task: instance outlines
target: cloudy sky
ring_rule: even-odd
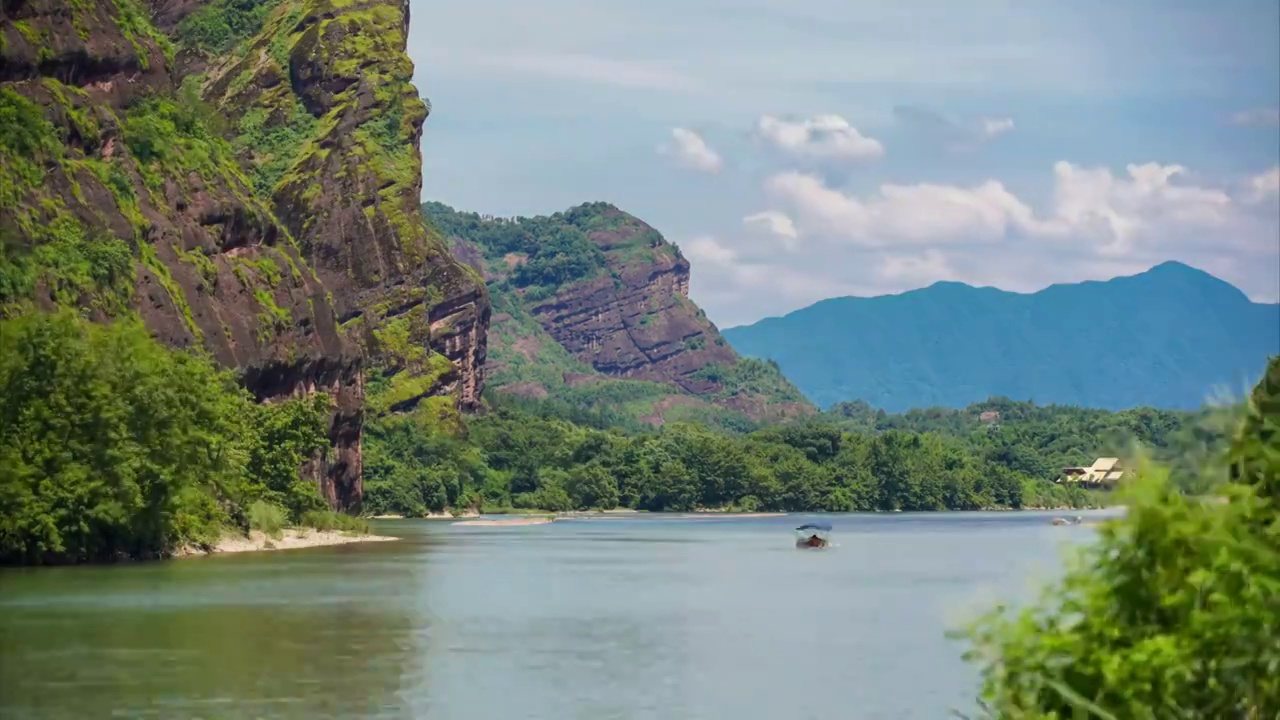
[[[425,198],[494,215],[546,214],[595,199],[609,201],[649,222],[681,247],[693,266],[692,295],[723,328],[790,311],[828,296],[889,294],[949,279],[1027,292],[1052,284],[1133,274],[1167,259],[1182,260],[1231,281],[1256,300],[1280,299],[1280,5],[1274,0],[858,0],[649,0],[475,0],[461,4],[413,0],[410,45],[419,89],[434,105],[423,140]]]

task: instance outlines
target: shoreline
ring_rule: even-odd
[[[251,531],[248,536],[225,535],[212,547],[208,549],[189,547],[180,548],[171,557],[182,558],[251,552],[266,552],[341,545],[368,542],[386,542],[400,540],[395,537],[352,533],[344,531],[321,531],[304,528],[289,528],[281,531],[280,538],[272,538],[259,531]]]
[[[489,520],[487,519],[482,519],[462,520],[451,524],[454,526],[497,527],[512,526],[526,526],[548,524],[554,522],[556,518],[552,517],[526,517],[524,518],[510,518]]]

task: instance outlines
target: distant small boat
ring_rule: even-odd
[[[808,523],[796,528],[796,547],[801,549],[822,548],[828,547],[830,543],[829,536],[832,526],[827,523]]]
[[[1070,518],[1057,517],[1052,520],[1052,525],[1075,525],[1083,523],[1083,517],[1078,515]]]

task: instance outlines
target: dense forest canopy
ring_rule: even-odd
[[[135,319],[94,325],[67,311],[54,314],[36,313],[0,323],[0,462],[0,563],[48,563],[165,555],[186,546],[211,546],[227,530],[249,530],[254,509],[274,508],[286,522],[333,522],[314,482],[298,474],[304,459],[326,445],[328,395],[267,405],[256,403],[229,372],[219,370],[205,357],[160,346]]]
[[[1227,409],[1197,414],[1142,409],[1117,413],[1066,407],[1043,408],[998,398],[963,410],[928,410],[892,415],[851,404],[814,419],[734,430],[673,422],[658,429],[643,429],[601,407],[570,403],[561,399],[531,400],[490,392],[490,413],[474,418],[404,417],[372,421],[367,444],[366,507],[370,512],[414,515],[449,509],[500,510],[510,508],[565,510],[620,506],[653,511],[686,511],[704,508],[802,511],[918,510],[1082,506],[1103,502],[1101,496],[1055,483],[1063,466],[1086,465],[1103,454],[1126,455],[1137,444],[1177,463],[1223,448],[1225,436],[1211,431],[1210,420]],[[980,419],[993,410],[1001,414],[998,423]]]

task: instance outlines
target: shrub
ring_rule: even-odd
[[[1239,482],[1219,486],[1216,499],[1191,498],[1177,491],[1168,471],[1143,461],[1138,477],[1121,495],[1129,507],[1125,516],[1102,527],[1098,542],[1082,552],[1061,581],[1049,588],[1040,602],[1015,613],[999,607],[967,632],[976,647],[967,656],[983,665],[983,707],[992,718],[1259,718],[1280,716],[1280,550],[1280,514],[1276,508],[1280,457],[1280,358],[1276,358],[1256,391],[1228,459]]]
[[[365,534],[369,533],[369,522],[365,519],[331,511],[310,511],[301,516],[299,525],[321,531],[339,531]]]
[[[262,501],[254,501],[248,508],[248,519],[250,530],[261,532],[273,538],[278,539],[282,536],[282,531],[288,524],[288,514],[285,509],[277,505]]]

